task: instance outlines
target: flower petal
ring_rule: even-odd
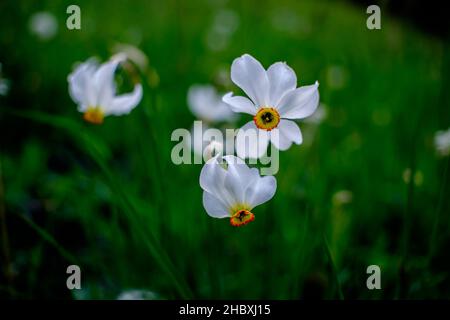
[[[281,133],[279,129],[278,128],[273,130],[270,133],[270,140],[273,145],[279,150],[284,151],[289,149],[292,144],[291,140],[284,137]]]
[[[228,165],[226,176],[224,181],[224,185],[228,190],[230,194],[236,202],[241,204],[245,202],[245,191],[248,186],[254,179],[256,173],[256,177],[259,177],[258,171],[256,168],[250,169],[241,159],[241,162],[233,161],[231,162],[227,161]]]
[[[203,167],[200,174],[200,180],[199,178],[201,188],[214,196],[222,201],[227,207],[231,207],[236,203],[224,186],[224,182],[226,175],[226,171],[218,162],[219,154],[209,160]]]
[[[277,129],[278,131],[273,130],[270,137],[271,141],[275,146],[278,149],[282,151],[288,150],[292,143],[293,142],[297,144],[302,144],[302,135],[300,130],[297,124],[293,121],[281,119]]]
[[[97,97],[96,106],[99,106],[105,109],[111,102],[115,94],[115,88],[114,75],[117,68],[122,59],[111,59],[111,60],[101,65],[94,75],[93,80],[97,87],[96,86]]]
[[[203,193],[203,205],[208,215],[215,218],[221,218],[230,217],[230,214],[225,204],[219,199],[213,195],[205,191]]]
[[[265,177],[260,177],[250,185],[246,192],[245,198],[247,203],[253,208],[257,206],[270,200],[274,195],[276,191],[277,185],[275,177],[271,176],[263,176]]]
[[[229,93],[228,93],[222,98],[223,102],[227,104],[233,112],[242,113],[246,113],[248,114],[255,115],[257,110],[255,106],[248,98],[240,96],[234,96],[230,91]]]
[[[245,53],[244,55],[234,60],[231,67],[231,80],[237,85],[247,94],[257,107],[266,106],[269,102],[269,81],[266,72],[261,63],[251,56]]]
[[[79,111],[83,112],[86,108],[92,104],[96,105],[95,89],[92,82],[93,77],[98,67],[98,62],[94,59],[89,59],[89,60],[81,64],[68,76],[69,88],[69,93],[73,101],[79,104]]]
[[[104,110],[105,115],[118,115],[127,114],[138,105],[142,98],[143,90],[141,85],[137,84],[134,89],[133,92],[121,95],[113,98],[109,105],[103,107],[106,109]]]
[[[243,159],[248,158],[256,159],[262,157],[266,152],[269,140],[269,135],[267,131],[258,129],[252,120],[240,128],[236,137],[236,151],[238,156]]]
[[[279,103],[277,107],[279,113],[282,118],[293,119],[298,119],[305,118],[313,114],[317,107],[319,102],[318,81],[314,85],[304,86],[288,92],[284,96]]]
[[[295,89],[297,85],[297,78],[295,73],[286,63],[282,62],[277,62],[272,64],[267,71],[267,73],[270,85],[270,106],[277,106],[283,96],[288,92]]]

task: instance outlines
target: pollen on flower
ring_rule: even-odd
[[[280,121],[280,116],[278,112],[275,108],[267,107],[263,108],[261,108],[254,117],[253,119],[255,123],[256,126],[260,129],[270,131],[278,126],[278,125]]]
[[[243,210],[239,210],[231,216],[230,221],[231,225],[237,227],[244,225],[254,220],[254,214],[251,212],[247,210],[241,209]]]
[[[83,117],[85,121],[95,124],[101,124],[103,123],[104,115],[103,111],[100,108],[96,107],[89,107],[84,114]]]

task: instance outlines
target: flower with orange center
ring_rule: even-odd
[[[275,62],[266,71],[261,63],[247,53],[234,60],[231,67],[231,80],[244,91],[249,98],[241,96],[235,96],[230,92],[223,97],[223,101],[228,104],[234,112],[252,114],[253,120],[244,125],[238,132],[236,142],[236,150],[239,157],[244,158],[259,158],[264,155],[270,142],[280,150],[288,150],[293,143],[302,144],[302,136],[298,125],[292,120],[305,118],[311,116],[317,108],[319,101],[318,82],[312,85],[297,88],[297,80],[295,72],[284,62]],[[247,145],[245,137],[251,129],[255,132],[253,136],[258,141],[251,141],[250,146]]]
[[[248,167],[242,159],[231,155],[223,156],[219,154],[209,160],[202,169],[200,176],[200,185],[203,190],[203,204],[206,211],[211,217],[220,218],[229,218],[231,225],[236,227],[246,225],[255,219],[255,215],[252,213],[253,208],[268,201],[274,196],[276,189],[276,179],[272,176],[267,176],[261,177],[257,169]]]
[[[271,130],[276,128],[278,125],[280,121],[280,117],[278,111],[274,108],[266,107],[260,109],[253,118],[255,125],[260,129],[271,131]]]
[[[138,105],[142,97],[142,86],[136,83],[133,92],[116,96],[116,88],[114,80],[115,72],[120,63],[126,60],[126,56],[122,55],[117,55],[107,62],[99,66],[96,61],[91,59],[81,64],[68,76],[69,88],[69,93],[72,98],[78,105],[78,110],[84,114],[83,117],[86,121],[95,124],[102,124],[105,116],[128,114],[132,109]]]

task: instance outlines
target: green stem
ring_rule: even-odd
[[[344,300],[344,296],[342,290],[341,291],[341,286],[338,278],[337,271],[331,252],[329,248],[328,242],[326,238],[325,234],[323,234],[323,241],[325,250],[332,269],[332,272],[336,287],[338,292],[338,296],[340,300]]]
[[[437,206],[431,235],[430,240],[429,251],[427,259],[429,263],[436,251],[436,247],[438,228],[439,226],[444,197],[444,193],[446,188],[448,169],[450,161],[450,155],[445,164],[443,175],[443,179],[441,187]]]
[[[71,135],[80,146],[82,150],[85,150],[98,166],[112,189],[119,197],[123,206],[124,211],[131,214],[129,216],[133,218],[133,222],[143,239],[145,244],[161,268],[169,277],[173,282],[176,289],[182,298],[189,299],[192,295],[187,285],[175,275],[178,274],[170,260],[156,240],[152,232],[143,229],[143,224],[139,221],[140,215],[114,175],[109,169],[101,151],[96,144],[101,142],[98,138],[85,132],[78,124],[66,118],[46,114],[41,112],[33,111],[17,111],[7,109],[6,111],[11,114],[54,126],[65,130],[71,134]],[[37,231],[45,235],[45,231],[35,225]],[[48,241],[52,241],[52,237],[46,237]]]
[[[22,214],[18,214],[16,215],[20,218],[34,230],[46,241],[55,248],[64,259],[73,264],[80,265],[79,261],[61,245],[58,242],[54,237],[45,230],[39,226],[34,222],[30,219]]]

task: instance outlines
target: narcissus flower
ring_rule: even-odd
[[[238,116],[232,111],[228,105],[222,102],[221,95],[219,95],[214,87],[209,85],[194,85],[189,88],[188,95],[188,106],[193,114],[200,119],[210,123],[214,122],[229,121],[234,121]]]
[[[236,150],[239,157],[244,158],[260,158],[266,152],[269,141],[279,150],[287,150],[293,143],[302,144],[302,136],[298,125],[289,119],[303,119],[313,114],[317,107],[319,101],[318,82],[312,85],[297,88],[297,78],[295,73],[286,63],[278,62],[271,65],[267,70],[254,58],[247,53],[234,60],[231,67],[231,80],[247,94],[248,98],[241,96],[235,96],[230,92],[223,97],[223,101],[229,105],[234,112],[247,113],[253,115],[253,120],[244,125],[238,132],[236,143]],[[250,144],[247,151],[244,139],[240,139],[240,135],[245,135],[248,130],[255,130],[259,141]]]
[[[231,225],[236,226],[244,225],[254,220],[254,214],[251,212],[253,208],[268,201],[274,196],[276,189],[276,179],[272,176],[267,176],[261,177],[257,169],[248,167],[243,160],[232,155],[223,156],[217,155],[207,162],[202,169],[200,176],[200,186],[204,190],[203,197],[203,204],[206,211],[211,217],[220,218],[229,218]]]
[[[119,64],[126,59],[126,55],[117,55],[107,62],[99,66],[96,61],[91,59],[79,65],[74,72],[68,76],[69,88],[70,97],[78,104],[78,110],[84,113],[84,119],[89,122],[96,124],[101,124],[105,116],[114,115],[118,116],[129,113],[132,109],[138,105],[142,97],[142,88],[141,84],[135,84],[134,89],[131,93],[124,94],[116,96],[116,88],[114,78],[115,72]]]

